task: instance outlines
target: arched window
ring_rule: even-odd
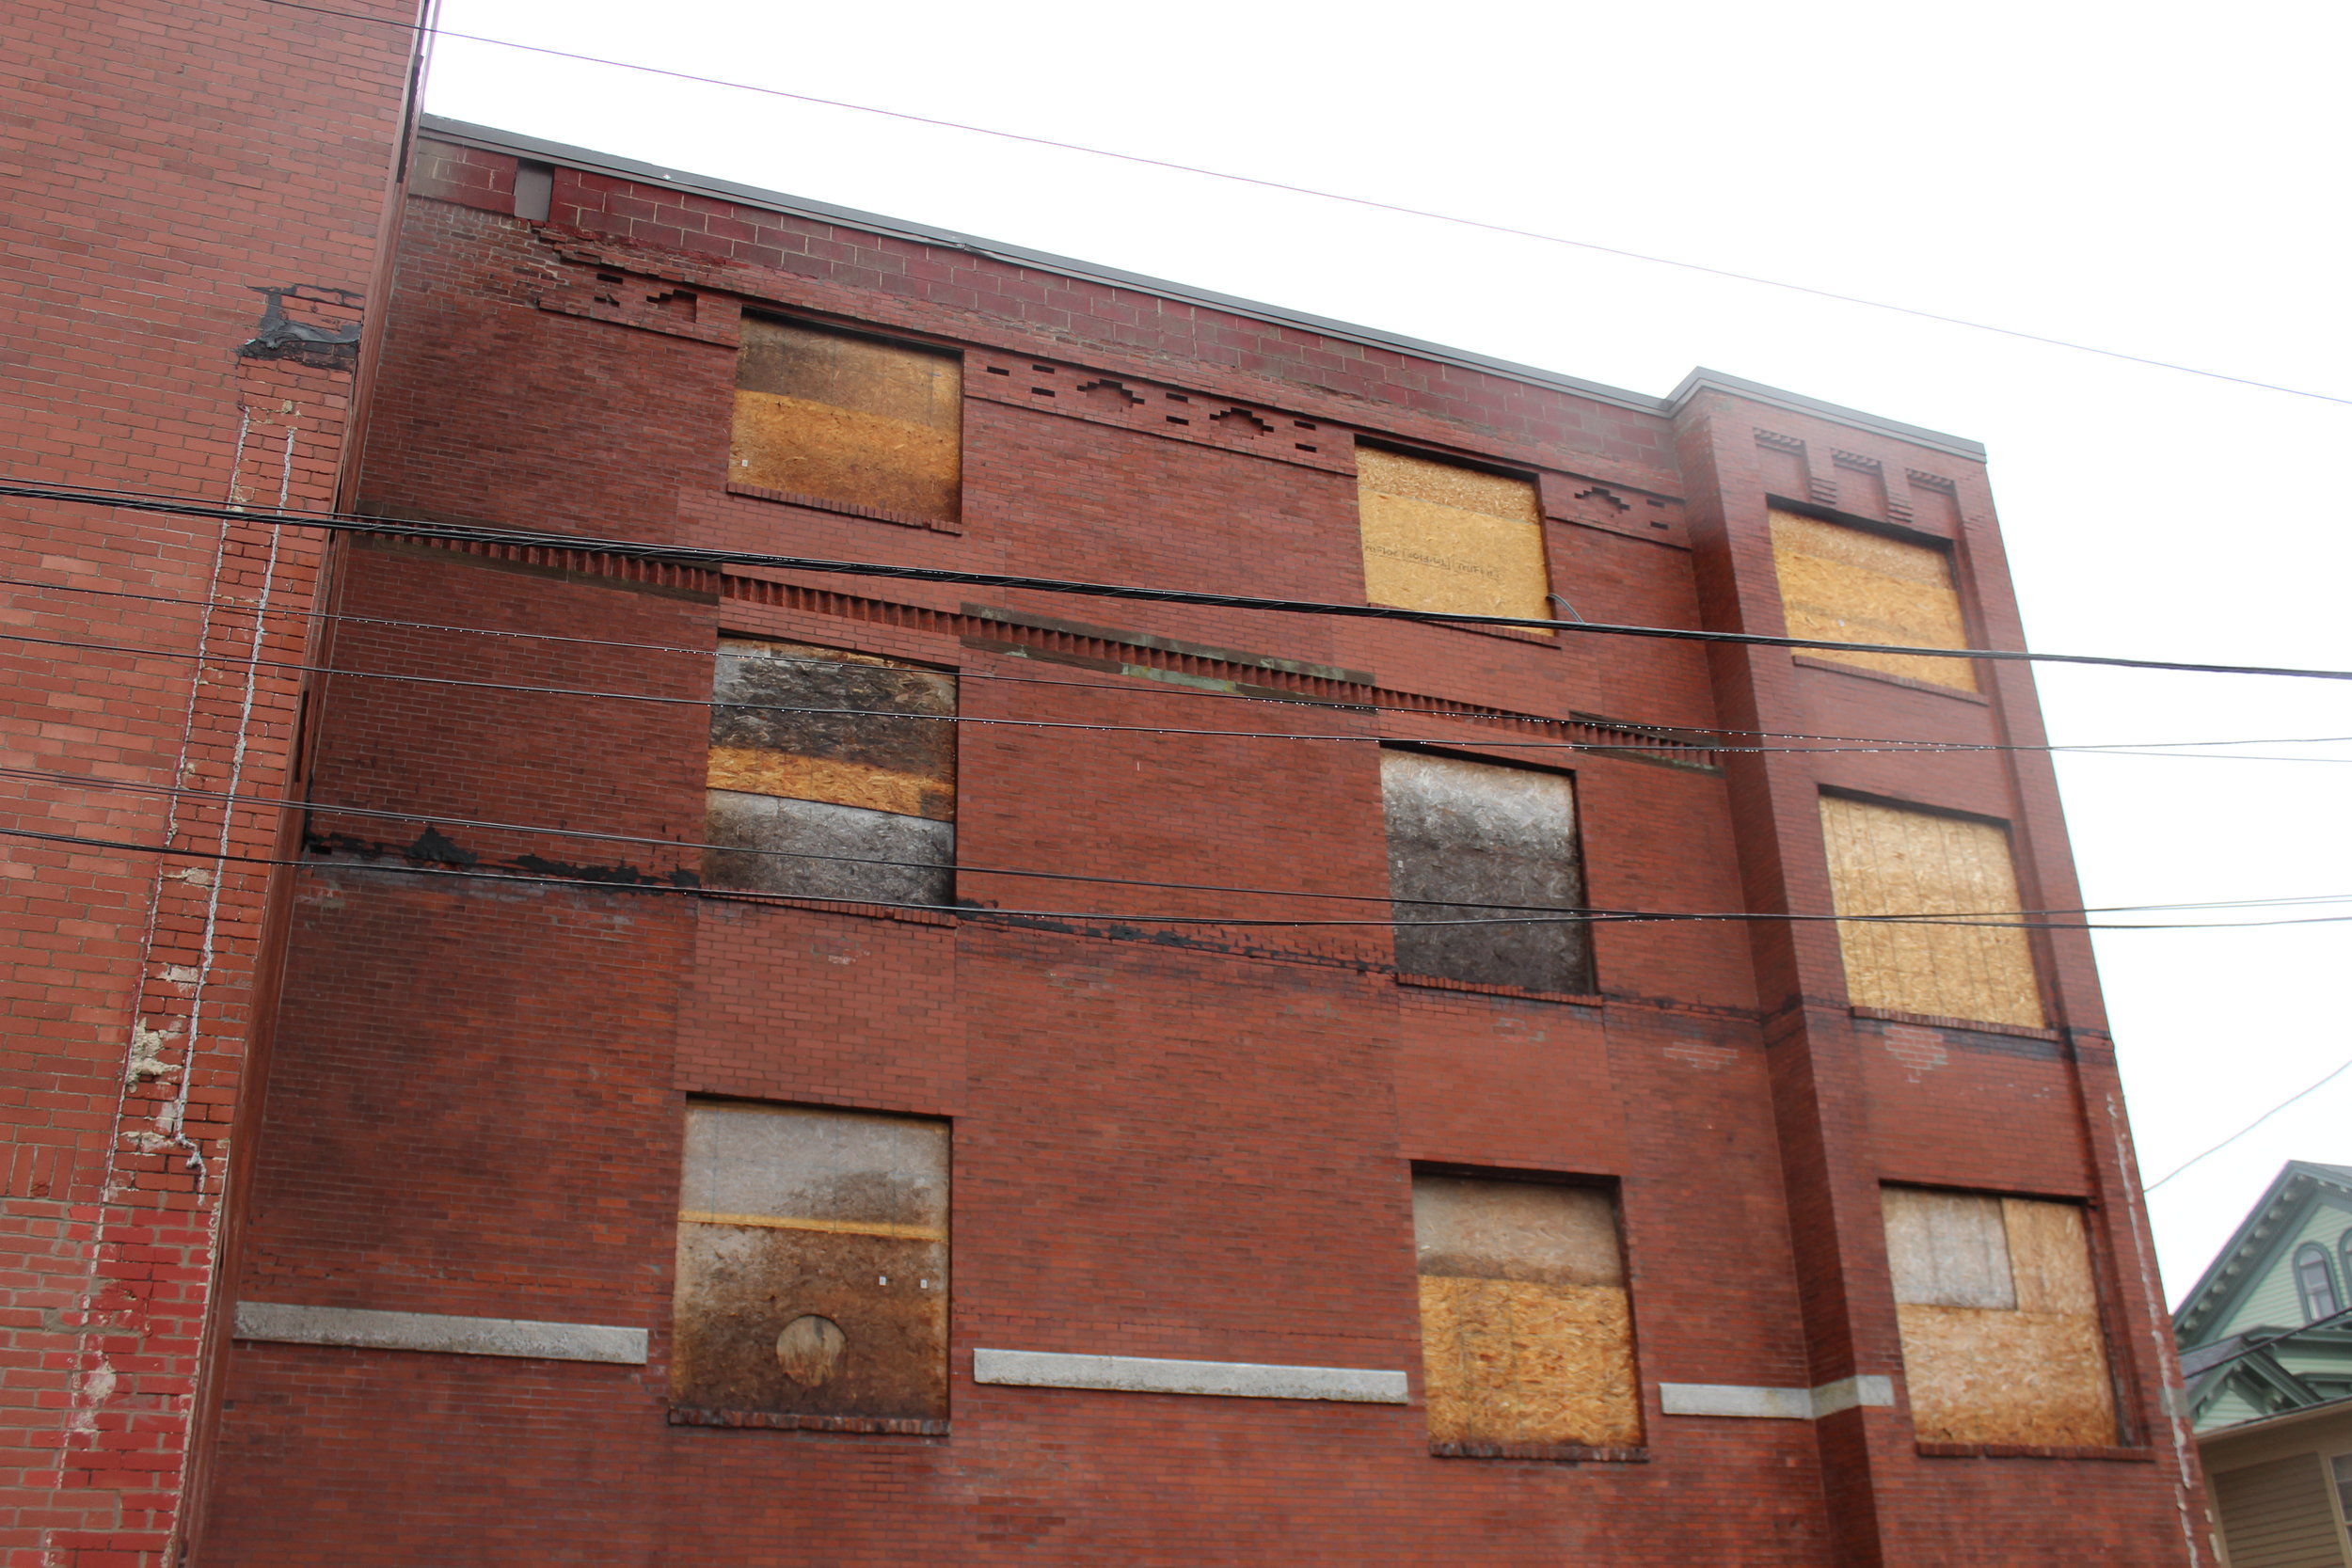
[[[2317,1243],[2307,1243],[2297,1249],[2295,1258],[2295,1276],[2307,1323],[2334,1315],[2342,1306],[2328,1251]]]
[[[2342,1270],[2341,1278],[2352,1279],[2352,1229],[2347,1229],[2340,1239],[2339,1249]],[[2338,1309],[2352,1304],[2339,1301]]]

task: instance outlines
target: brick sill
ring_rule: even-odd
[[[1556,1463],[1610,1463],[1631,1464],[1647,1463],[1650,1457],[1645,1447],[1615,1448],[1568,1444],[1468,1442],[1433,1440],[1428,1447],[1431,1457],[1454,1459],[1534,1461]]]
[[[2062,1044],[2066,1036],[2058,1030],[1934,1015],[1922,1015],[1855,1005],[1848,1010],[1856,1018],[1930,1027],[2028,1038]]]
[[[1497,984],[1463,981],[1448,977],[1399,972],[1392,975],[1395,985],[1484,994],[1595,1008],[1602,1008],[1605,999],[1599,994],[1548,992]]]
[[[735,1429],[773,1430],[936,1437],[949,1436],[950,1428],[947,1419],[900,1418],[850,1416],[822,1416],[674,1406],[666,1413],[669,1425]]]
[[[2157,1457],[2154,1449],[2148,1448],[2105,1446],[2063,1446],[1952,1443],[1919,1441],[1915,1446],[1919,1456],[1929,1458],[1955,1458],[2074,1460],[2137,1463],[2153,1463]]]
[[[1557,632],[1547,633],[1526,628],[1441,621],[1417,623],[1440,628],[1507,640],[1531,645],[1556,649],[1563,644],[1562,636]]]
[[[963,531],[959,522],[941,520],[819,497],[728,482],[724,487],[726,495],[740,497],[960,536]]]
[[[1990,698],[1980,693],[1893,674],[1834,660],[1798,654],[1792,657],[1792,663],[1798,667],[1827,672],[1899,687],[1927,693],[1959,700],[1982,706],[1989,705]]]

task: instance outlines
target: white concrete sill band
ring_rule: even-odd
[[[1659,1385],[1662,1413],[1670,1415],[1794,1419],[1814,1419],[1854,1407],[1890,1407],[1894,1404],[1892,1379],[1885,1376],[1861,1375],[1837,1380],[1810,1389],[1663,1383]]]
[[[1404,1404],[1408,1402],[1407,1377],[1401,1371],[976,1349],[972,1362],[975,1383],[1111,1391]]]
[[[240,1339],[359,1348],[638,1365],[648,1361],[647,1333],[644,1329],[591,1324],[319,1307],[245,1301],[237,1304],[233,1334]]]

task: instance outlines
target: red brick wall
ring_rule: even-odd
[[[263,312],[257,286],[316,285],[365,293],[401,117],[412,36],[403,29],[244,4],[193,7],[141,0],[29,1],[0,15],[0,54],[14,69],[6,131],[12,264],[0,289],[8,373],[0,376],[0,474],[28,480],[300,508],[331,504],[350,395],[349,371],[238,355]],[[7,838],[0,841],[0,946],[8,947],[0,1084],[12,1139],[0,1184],[0,1563],[165,1562],[179,1523],[238,1094],[263,996],[256,990],[268,871]],[[278,816],[153,794],[175,784],[275,797],[285,788],[296,689],[291,674],[230,660],[302,657],[322,543],[254,526],[0,499],[0,572],[10,632],[110,648],[8,645],[0,680],[7,766],[151,786],[148,794],[0,779],[0,826],[37,832],[268,856]],[[414,0],[356,0],[343,10],[405,22]],[[329,328],[358,314],[334,303],[293,309]],[[199,685],[195,653],[219,658]]]
[[[645,1368],[240,1343],[228,1382],[209,1563],[654,1562],[798,1553],[824,1561],[1356,1561],[2179,1564],[2189,1560],[2161,1384],[2108,1053],[2079,942],[2045,943],[2061,1032],[2009,1034],[1853,1015],[1827,925],[1610,925],[1596,931],[1600,996],[1567,1000],[1399,983],[1378,927],[1217,928],[867,912],[658,891],[429,879],[396,855],[304,872],[240,1289],[251,1299],[645,1326]],[[1984,636],[2017,637],[1980,470],[1939,451],[1709,392],[1674,420],[955,252],[559,170],[553,227],[508,217],[513,160],[453,148],[430,153],[412,204],[360,501],[378,512],[814,554],[1354,600],[1362,593],[1346,448],[1359,431],[1542,468],[1556,582],[1590,618],[1777,631],[1755,428],[1955,480],[1964,562]],[[1981,704],[1754,653],[1566,636],[1548,644],[1476,633],[851,579],[679,574],[660,592],[607,579],[586,554],[514,569],[437,549],[353,549],[342,609],[357,615],[703,650],[723,630],[787,637],[959,669],[961,862],[1379,897],[1378,736],[1574,767],[1595,901],[1660,910],[1828,909],[1814,793],[1829,783],[2015,820],[2030,902],[2075,903],[2045,765],[1743,752],[1665,763],[1503,745],[1560,734],[1418,715],[1246,703],[1120,675],[1122,661],[1207,679],[1283,681],[1244,665],[961,615],[964,602],[1372,673],[1372,687],[1294,682],[1321,695],[1655,723],[1977,740],[2038,738],[2029,684],[2004,672]],[[664,1413],[676,1127],[696,1092],[948,1117],[954,1129],[952,1433],[926,1438],[668,1426]],[[1416,1160],[1610,1178],[1621,1194],[1648,1437],[1644,1464],[1432,1459],[1420,1409],[1016,1389],[971,1382],[975,1346],[1407,1370],[1420,1379],[1408,1197]],[[2089,1200],[2131,1435],[2107,1458],[1921,1455],[1900,1404],[1804,1422],[1663,1416],[1658,1382],[1793,1386],[1902,1372],[1877,1212],[1883,1180]],[[315,800],[679,840],[695,836],[707,661],[692,655],[348,624],[334,653],[342,667],[687,699],[656,704],[338,678],[324,699]],[[745,301],[874,323],[967,351],[966,506],[955,534],[725,494],[732,321]],[[1064,396],[1081,369],[1315,424],[1314,454],[1116,427]],[[1014,879],[965,870],[961,894],[1011,909],[1230,913],[1240,895]],[[581,307],[579,280],[601,268],[701,293],[691,335]],[[668,870],[660,852],[452,824],[439,830],[484,871],[524,853]],[[1037,722],[1273,731],[1313,740],[1042,728]],[[1253,900],[1247,912],[1327,919],[1370,903]],[[1056,366],[1052,400],[986,366]],[[1588,495],[1597,482],[1645,509],[1634,529]]]

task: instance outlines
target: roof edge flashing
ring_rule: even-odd
[[[1978,441],[1905,423],[1699,366],[1693,369],[1665,400],[1677,415],[1699,394],[1710,390],[1903,440],[1981,463],[1986,459],[1987,449]]]
[[[420,134],[437,139],[636,180],[659,182],[691,193],[946,248],[1077,279],[1135,291],[1338,340],[1530,384],[1649,416],[1668,419],[1676,410],[1670,400],[1376,329],[957,231],[654,165],[427,113],[420,118]]]

